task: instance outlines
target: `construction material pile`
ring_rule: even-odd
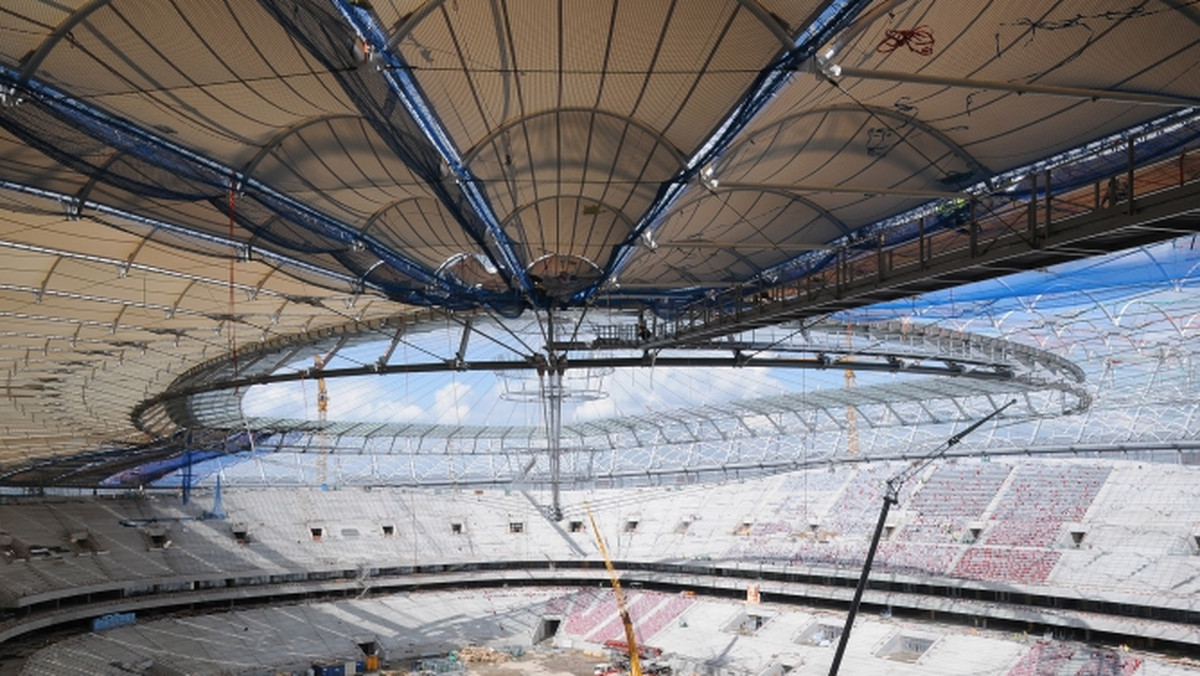
[[[464,646],[457,653],[459,660],[465,663],[483,663],[496,664],[506,662],[512,659],[512,655],[506,652],[499,651],[492,648],[481,646]]]

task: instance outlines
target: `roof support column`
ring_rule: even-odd
[[[557,522],[563,517],[560,493],[562,421],[562,404],[564,396],[563,377],[566,366],[566,353],[556,353],[548,348],[548,362],[545,367],[539,366],[539,381],[542,387],[542,396],[543,414],[547,437],[547,446],[551,488],[552,493],[550,518]],[[547,326],[547,345],[553,345],[555,340],[553,317],[548,317]]]

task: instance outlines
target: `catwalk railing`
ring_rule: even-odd
[[[1128,146],[1126,167],[1081,186],[1073,184],[1059,191],[1054,176],[1069,175],[1070,164],[1028,175],[1024,182],[992,194],[967,196],[932,207],[926,215],[875,229],[796,262],[753,283],[738,284],[679,310],[672,319],[656,321],[641,346],[655,348],[722,336],[782,321],[815,317],[1013,272],[1110,252],[1200,231],[1200,151],[1187,152],[1137,167],[1132,144]]]

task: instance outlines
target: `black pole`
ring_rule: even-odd
[[[891,505],[898,501],[898,486],[894,492],[892,481],[888,481],[882,507],[866,557],[865,563],[859,579],[829,672],[830,676],[837,675],[860,604],[868,579],[874,557],[876,553]]]
[[[891,505],[898,503],[900,490],[906,480],[945,454],[947,450],[961,441],[964,437],[995,417],[1017,401],[1013,399],[986,416],[950,438],[941,446],[918,463],[910,466],[887,480],[883,500],[883,504],[858,582],[829,672],[829,676],[836,676],[838,672],[860,604]]]
[[[946,443],[944,448],[934,454],[930,459],[935,459],[945,453],[951,447],[957,444],[966,436],[993,418],[997,416],[1018,400],[1014,398],[965,429],[949,438]]]

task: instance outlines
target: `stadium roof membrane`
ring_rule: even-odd
[[[11,486],[116,485],[154,481],[201,456],[210,470],[244,459],[242,482],[456,484],[772,471],[819,462],[915,454],[1010,400],[1021,402],[972,441],[972,452],[1184,451],[1195,446],[1195,254],[1186,236],[1200,228],[1198,174],[1200,5],[1179,0],[952,3],[845,0],[604,1],[278,0],[162,3],[92,0],[25,4],[0,12],[0,365],[0,481]]]

